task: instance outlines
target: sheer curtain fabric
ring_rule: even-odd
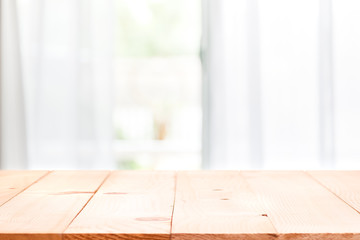
[[[2,155],[3,168],[56,169],[87,169],[112,168],[114,164],[112,150],[112,68],[114,17],[112,0],[8,0],[1,13],[12,14],[3,24],[11,27],[2,27],[2,36],[17,36],[16,41],[12,43],[18,58],[12,60],[11,64],[18,67],[20,75],[12,76],[19,84],[13,87],[20,100],[9,104],[10,99],[2,104],[16,111],[24,112],[22,117],[15,116],[3,119],[10,125],[12,120],[24,119],[24,129],[22,136],[24,143],[24,147],[20,148],[15,144],[17,152],[22,152],[22,164],[16,166],[12,164],[14,160],[11,156]],[[11,82],[10,76],[3,78],[3,82]]]
[[[203,58],[204,62],[204,167],[214,169],[287,169],[328,168],[351,169],[360,167],[360,80],[360,29],[357,25],[360,21],[360,2],[355,0],[308,0],[300,1],[278,0],[203,0],[204,18]]]

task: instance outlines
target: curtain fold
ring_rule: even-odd
[[[2,169],[22,169],[27,167],[26,154],[26,143],[25,114],[22,76],[21,61],[18,20],[18,13],[16,5],[16,0],[1,0],[1,35],[0,43],[1,47],[1,55],[0,98],[0,146],[0,165]]]
[[[360,2],[353,0],[309,0],[299,1],[277,0],[204,0],[204,21],[203,62],[205,70],[204,81],[204,167],[214,169],[292,169],[343,168],[348,169],[360,167],[360,138],[358,121],[360,114],[359,102],[360,70],[356,66],[360,63],[358,15],[354,13],[360,10]]]
[[[114,12],[113,0],[5,0],[3,2],[11,5],[11,11],[3,9],[4,16],[10,24],[17,24],[18,28],[3,27],[2,36],[12,39],[1,44],[8,52],[3,53],[2,69],[7,68],[7,72],[2,71],[2,115],[4,115],[2,123],[2,166],[35,169],[93,169],[114,168],[112,149],[112,90],[114,42],[113,30]],[[13,157],[6,155],[7,151],[21,155],[24,165],[14,164],[17,160]],[[17,46],[17,52],[12,52],[8,46],[4,46],[7,42]],[[10,133],[9,122],[18,130],[17,134]],[[11,77],[8,68],[10,64],[18,69],[13,71]],[[8,114],[11,107],[12,115]],[[12,19],[6,15],[12,14]],[[12,11],[17,11],[17,16]],[[18,103],[22,99],[22,105]],[[17,80],[15,85],[13,79]]]

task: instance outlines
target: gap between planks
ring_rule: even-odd
[[[175,202],[176,198],[177,188],[177,183],[178,171],[175,171],[174,182],[174,196],[172,210],[171,218],[170,227],[170,234],[169,239],[171,240],[172,238],[172,233],[173,223],[173,219],[175,207],[176,201]]]
[[[136,172],[126,171],[114,171],[99,189],[92,199],[70,226],[65,231],[63,234],[64,239],[160,239],[169,240],[172,214],[174,204],[175,186],[175,171],[140,171]]]
[[[64,235],[64,233],[73,222],[79,215],[81,213],[91,200],[101,187],[106,181],[112,173],[114,171],[109,171],[109,172],[106,176],[101,183],[93,193],[86,203],[84,205],[80,210],[70,222],[65,228],[63,231],[62,236],[61,238],[64,239],[63,233]]]
[[[1,204],[0,203],[0,207],[1,207],[10,201],[14,198],[19,195],[25,191],[33,185],[41,180],[47,176],[52,172],[54,171],[48,171],[35,180],[21,190]]]
[[[227,233],[213,234],[204,232],[195,233],[183,232],[182,236],[176,236],[177,233],[171,225],[172,229],[170,235],[170,239],[213,239],[256,239],[314,239],[353,239],[360,240],[359,231],[354,226],[347,228],[342,221],[344,218],[337,219],[339,226],[327,219],[316,219],[312,222],[320,232],[313,231],[311,225],[306,225],[307,222],[300,222],[298,227],[295,223],[295,228],[293,232],[289,232],[289,224],[283,224],[281,219],[276,211],[284,212],[295,209],[291,205],[285,206],[285,209],[273,209],[267,213],[270,221],[276,231],[275,233],[261,234],[225,234]],[[336,211],[344,210],[344,215],[348,214],[355,222],[359,222],[358,213],[353,207],[347,208],[349,204],[343,204],[347,202],[343,198],[336,194],[307,174],[300,175],[302,171],[239,171],[244,178],[247,187],[253,192],[261,192],[266,189],[261,182],[254,182],[251,175],[254,174],[265,180],[275,173],[277,179],[275,183],[280,187],[287,187],[293,185],[297,190],[297,184],[306,183],[310,186],[310,193],[320,192],[320,196],[309,194],[318,204],[321,197],[328,197],[330,201],[329,206],[333,206],[334,212],[329,216],[335,219]],[[289,198],[294,200],[290,189],[286,190],[284,196],[278,188],[277,194],[281,201],[285,201]],[[286,174],[290,174],[290,179],[291,184],[282,181],[279,177],[286,179]],[[299,213],[302,220],[309,220],[307,214]],[[298,211],[303,199],[298,200],[295,198]],[[314,212],[317,214],[324,213],[324,209],[320,208],[321,209]],[[266,192],[268,197],[273,197],[270,192]],[[180,203],[175,200],[174,208]],[[320,230],[324,227],[329,227],[326,231]],[[345,223],[352,223],[351,220],[346,220]],[[306,191],[308,190],[299,188],[298,190]],[[178,194],[179,188],[177,186],[176,193]],[[270,201],[277,202],[276,198]],[[269,210],[268,207],[264,207],[264,209]],[[332,232],[332,227],[336,228]],[[341,227],[343,227],[343,231],[340,231]],[[276,212],[275,216],[271,215]],[[336,196],[332,197],[334,193]],[[175,212],[175,218],[177,213]]]
[[[177,193],[175,202],[175,206],[173,226],[171,234],[172,239],[184,240],[195,239],[273,239],[277,232],[270,220],[266,215],[264,209],[255,192],[249,188],[249,183],[239,171],[186,171],[179,173],[177,181]]]
[[[340,237],[329,234],[329,237],[325,234],[320,233],[306,234],[306,236],[301,236],[301,234],[295,234],[289,233],[285,234],[277,233],[272,234],[268,234],[271,239],[301,239],[307,236],[312,236],[311,239],[321,239],[327,237],[331,238],[334,237]],[[334,195],[353,209],[358,213],[360,213],[342,197],[337,194],[315,177],[308,172],[307,171],[303,171],[308,177],[323,188],[327,191]],[[85,208],[99,190],[107,180],[114,171],[110,171],[102,181],[97,188],[90,197],[80,210],[70,222],[65,229],[64,232]],[[173,239],[172,233],[173,225],[174,210],[177,203],[176,201],[178,178],[178,172],[175,172],[174,176],[174,196],[171,216],[171,220],[169,238],[170,240]],[[12,199],[20,194],[42,179],[48,175],[53,171],[49,171],[28,185],[19,192],[5,202],[1,206],[8,202]],[[254,192],[253,188],[249,184],[248,180],[244,175],[243,178],[249,188]],[[197,239],[209,239],[206,235],[200,234]],[[350,238],[353,236],[349,232],[349,236],[345,235],[339,236],[344,238],[342,239]],[[224,234],[224,239],[232,239],[231,235]],[[244,172],[248,173],[251,171],[238,171],[241,176]],[[64,239],[64,235],[61,233],[61,239]],[[274,224],[269,217],[270,223]],[[261,172],[266,172],[265,170]],[[274,225],[274,230],[276,229]],[[250,237],[251,240],[251,236],[247,236]]]
[[[85,204],[93,194],[99,187],[109,173],[109,171],[86,171],[82,172],[68,171],[52,171],[47,173],[45,171],[37,175],[37,180],[33,182],[25,188],[21,187],[21,193],[11,199],[8,203],[0,208],[1,212],[0,229],[1,227],[0,239],[8,240],[17,239],[34,239],[61,240],[63,230]],[[39,213],[43,210],[49,214],[49,222],[46,217]],[[34,223],[35,229],[29,228],[29,223]],[[49,208],[47,200],[50,200],[50,204],[54,209]],[[71,207],[77,209],[70,214]],[[43,204],[39,204],[37,200],[43,200]],[[76,193],[86,193],[87,197],[80,194]],[[52,215],[52,209],[55,213],[54,218]],[[30,200],[28,205],[26,200]],[[44,175],[39,178],[43,173]]]
[[[253,189],[261,195],[266,200],[264,203],[269,215],[269,217],[279,233],[277,238],[284,239],[287,235],[289,239],[299,239],[307,237],[310,239],[321,239],[322,235],[331,239],[360,239],[359,233],[360,219],[358,213],[351,208],[336,196],[329,190],[302,171],[243,171],[243,173]]]
[[[345,199],[336,193],[329,187],[314,176],[308,171],[304,171],[307,175],[319,184],[330,192],[347,205],[353,209],[358,213],[360,214],[360,212],[357,208],[352,205]]]

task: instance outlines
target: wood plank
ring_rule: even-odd
[[[323,185],[335,194],[360,213],[360,171],[309,171],[308,173]]]
[[[151,239],[156,240],[169,239],[170,233],[170,225],[174,198],[175,176],[175,172],[155,172],[133,171],[117,171],[112,173],[106,181],[84,209],[65,231],[64,240],[103,239]]]
[[[108,174],[106,171],[98,171],[94,172],[88,171],[84,172],[72,171],[60,171],[51,173],[0,207],[0,239],[32,239],[62,239],[61,234],[89,200]],[[86,185],[83,179],[88,180]]]
[[[33,185],[26,190],[26,193],[44,193],[63,194],[70,193],[68,194],[85,193],[93,193],[98,188],[100,184],[110,172],[108,171],[55,171],[52,172],[42,180]]]
[[[18,194],[26,188],[42,177],[49,172],[47,171],[22,171],[9,170],[5,171],[0,171],[0,206]]]
[[[251,190],[239,172],[235,171],[201,171],[197,172],[180,172],[177,176],[176,197],[172,228],[172,239],[180,240],[201,239],[273,239],[276,237],[276,231],[270,221],[256,196]]]
[[[0,240],[77,240],[96,239],[100,240],[111,239],[168,239],[183,240],[198,239],[202,240],[225,239],[231,240],[246,239],[315,240],[360,239],[360,217],[359,210],[360,188],[360,171],[312,171],[308,172],[294,171],[212,171],[180,172],[176,178],[174,172],[143,172],[121,171],[112,172],[110,176],[108,171],[55,171],[46,175],[47,171],[0,171],[0,201],[2,194],[13,193],[0,208]]]
[[[360,216],[357,212],[311,178],[305,172],[277,171],[263,172],[255,171],[242,173],[251,188],[256,192],[266,208],[266,212],[279,233],[279,239],[360,239]]]

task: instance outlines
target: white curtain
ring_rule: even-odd
[[[0,167],[5,169],[18,168],[26,168],[26,139],[24,98],[23,89],[22,78],[21,59],[19,46],[18,23],[16,7],[16,1],[12,0],[1,0],[1,14],[0,24],[1,36],[0,40],[1,46],[0,50],[1,54],[0,69],[1,73],[0,78],[0,160]],[[7,161],[2,161],[2,159],[7,159]]]
[[[328,168],[349,169],[360,168],[360,13],[360,0],[306,0],[300,1],[276,0],[203,0],[204,15],[203,19],[204,27],[203,45],[204,83],[204,167],[215,169],[289,169]]]
[[[17,13],[2,24],[17,26],[13,27],[2,28],[2,36],[16,36],[18,58],[12,60],[12,64],[20,68],[16,76],[2,76],[2,84],[11,84],[12,77],[18,81],[17,86],[12,87],[23,103],[16,102],[10,103],[11,97],[3,94],[3,98],[8,99],[2,105],[23,113],[24,117],[11,116],[3,118],[3,126],[17,119],[24,119],[24,148],[13,147],[14,150],[22,151],[23,162],[22,166],[15,166],[11,157],[3,154],[1,159],[4,168],[57,169],[87,169],[112,168],[114,164],[112,150],[112,88],[113,66],[112,61],[114,52],[113,35],[114,7],[111,0],[2,0],[8,3],[7,9],[1,9],[3,14]],[[8,140],[2,131],[2,144]],[[8,149],[3,144],[2,149]],[[5,68],[3,59],[2,68]],[[2,89],[2,94],[7,89]],[[8,113],[2,111],[3,115]]]

